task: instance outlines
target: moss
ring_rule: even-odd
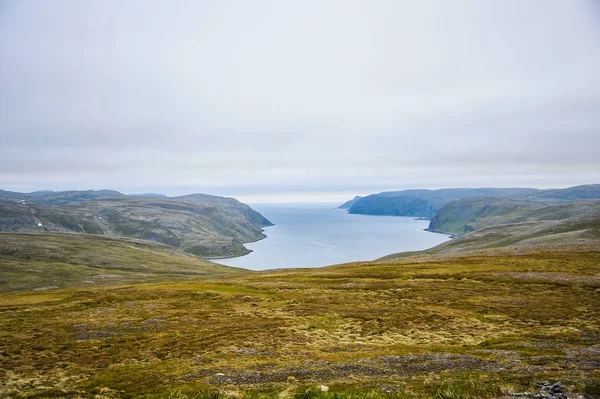
[[[600,299],[595,282],[600,271],[600,252],[542,252],[518,256],[509,255],[359,263],[316,269],[239,273],[234,270],[214,269],[224,274],[187,276],[159,273],[160,267],[189,268],[196,257],[169,257],[161,248],[79,241],[65,245],[56,238],[63,261],[45,263],[53,275],[66,279],[63,288],[40,291],[25,290],[0,294],[0,379],[1,395],[11,397],[146,397],[151,398],[236,397],[263,398],[288,397],[346,398],[413,397],[496,397],[511,390],[529,390],[537,380],[568,380],[571,392],[593,392],[597,387],[597,343],[600,338]],[[82,286],[80,275],[102,268],[92,249],[122,265],[110,273],[122,276],[121,285]],[[30,259],[5,262],[13,280],[26,268],[40,267],[41,255],[32,250]],[[152,283],[131,284],[136,262],[142,258],[155,277]],[[76,265],[65,260],[80,259],[85,254],[96,267]]]

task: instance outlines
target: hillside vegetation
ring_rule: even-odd
[[[600,201],[563,203],[491,198],[477,198],[457,201],[440,214],[450,217],[439,221],[459,229],[470,224],[475,230],[427,251],[397,254],[375,262],[360,262],[315,269],[296,269],[253,272],[216,265],[165,245],[145,241],[84,234],[50,233],[38,234],[6,233],[0,234],[0,338],[0,397],[17,398],[265,398],[377,399],[386,398],[489,399],[523,397],[565,398],[600,398]]]
[[[591,185],[584,185],[572,187],[565,189],[556,189],[540,190],[529,197],[532,199],[566,201],[589,200],[600,199],[600,184],[595,184]]]
[[[461,235],[487,227],[503,224],[508,224],[528,222],[548,222],[564,220],[583,220],[597,217],[600,212],[600,201],[582,201],[566,203],[559,203],[499,198],[467,198],[452,202],[441,208],[431,221],[429,227],[429,231],[442,232],[457,235]]]
[[[380,259],[392,260],[416,256],[442,255],[449,256],[464,256],[488,253],[498,254],[533,253],[540,251],[560,251],[566,248],[579,248],[576,250],[594,250],[600,248],[600,201],[585,201],[565,203],[554,203],[494,198],[468,198],[453,202],[443,207],[430,222],[429,230],[455,235],[454,239],[424,251],[391,254]]]
[[[82,287],[0,294],[0,396],[18,398],[75,397],[117,398],[243,398],[381,398],[499,398],[511,392],[536,391],[535,381],[563,381],[568,391],[594,396],[600,392],[599,360],[600,320],[600,252],[579,250],[522,255],[482,256],[357,263],[319,269],[271,271],[224,279],[106,287]]]
[[[170,198],[138,197],[124,195],[113,191],[51,192],[25,194],[5,192],[0,193],[0,232],[69,232],[128,237],[160,242],[193,254],[209,257],[226,257],[243,255],[249,252],[242,244],[265,238],[261,228],[272,224],[267,219],[246,205],[234,199],[199,194]]]
[[[86,287],[153,282],[169,280],[174,281],[189,279],[224,277],[248,274],[246,270],[219,265],[161,244],[148,241],[83,234],[61,233],[0,233],[0,291],[41,290],[51,290],[64,287],[82,286]]]
[[[408,190],[375,194],[360,198],[356,198],[339,207],[343,209],[349,208],[349,213],[375,215],[408,216],[431,218],[445,205],[453,201],[470,197],[497,197],[526,200],[524,199],[547,201],[572,201],[600,199],[600,185],[585,185],[562,189],[540,190],[528,188],[493,188],[420,190]]]
[[[457,199],[476,196],[495,196],[528,195],[534,193],[535,189],[508,188],[504,189],[491,188],[467,189],[458,188],[456,189],[424,190],[408,190],[393,192],[385,192],[355,199],[349,208],[348,212],[352,214],[384,215],[399,216],[409,216],[429,218],[433,217],[442,206]]]

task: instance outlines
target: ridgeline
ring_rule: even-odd
[[[261,228],[272,224],[256,211],[234,199],[201,194],[164,198],[153,196],[128,196],[115,191],[108,190],[90,191],[36,192],[27,194],[4,191],[0,191],[0,232],[64,232],[93,234],[149,240],[165,244],[192,254],[208,257],[227,257],[243,255],[250,252],[242,244],[265,238]]]
[[[571,187],[566,189],[559,189],[541,190],[529,188],[465,188],[430,190],[411,190],[384,192],[363,197],[356,197],[340,206],[339,209],[347,209],[350,214],[405,216],[420,217],[430,219],[445,205],[453,201],[470,197],[497,197],[519,199],[562,201],[568,201],[600,199],[600,184]]]

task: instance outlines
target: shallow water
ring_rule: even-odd
[[[256,204],[250,205],[276,225],[265,228],[266,239],[244,245],[253,252],[242,257],[214,260],[219,263],[254,270],[281,268],[316,267],[355,261],[373,260],[391,253],[426,249],[449,240],[448,236],[424,231],[429,222],[409,217],[352,215],[343,210],[336,209],[337,203],[303,204]]]

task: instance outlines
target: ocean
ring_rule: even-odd
[[[217,263],[254,270],[286,268],[318,267],[355,261],[369,261],[396,252],[421,250],[429,248],[448,240],[449,236],[424,231],[430,222],[409,217],[357,215],[348,214],[346,210],[336,209],[337,203],[312,203],[292,204],[249,204],[276,225],[265,228],[266,239],[244,245],[253,252],[242,257],[212,260]]]

